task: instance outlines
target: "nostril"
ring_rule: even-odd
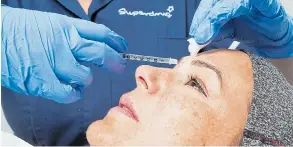
[[[138,80],[145,89],[148,89],[148,87],[147,83],[141,75],[140,77],[139,75]]]

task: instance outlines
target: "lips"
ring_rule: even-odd
[[[126,111],[123,111],[127,113],[125,114],[130,117],[136,121],[138,122],[139,121],[138,118],[137,114],[133,106],[133,103],[129,100],[130,99],[126,97],[122,97],[119,102],[119,107],[123,109],[124,110]]]

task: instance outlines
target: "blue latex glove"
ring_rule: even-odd
[[[2,36],[1,59],[1,85],[20,93],[28,95],[39,96],[54,100],[60,103],[72,103],[83,97],[79,87],[84,87],[88,85],[92,82],[93,76],[90,68],[84,66],[78,63],[78,61],[89,62],[106,69],[118,72],[123,71],[126,61],[116,52],[123,52],[127,50],[127,42],[121,37],[105,26],[82,20],[72,18],[62,15],[56,14],[1,6],[2,10]]]
[[[256,53],[262,56],[270,58],[284,58],[293,56],[293,21],[292,17],[288,16],[280,2],[277,0],[202,0],[194,16],[189,35],[194,38],[198,44],[205,44],[211,41],[216,41],[227,38],[231,38],[247,44],[256,48]]]

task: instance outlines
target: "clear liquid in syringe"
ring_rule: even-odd
[[[127,54],[121,53],[122,57],[129,60],[134,60],[148,62],[160,63],[171,64],[177,64],[178,60],[177,59],[169,58],[165,58],[150,56],[146,56],[134,54]]]

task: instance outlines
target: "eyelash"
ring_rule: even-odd
[[[201,79],[200,81],[197,77],[193,76],[190,76],[189,74],[188,79],[188,80],[186,84],[187,85],[192,86],[190,87],[194,88],[204,95],[206,98],[207,96],[207,95],[204,89],[205,86],[203,85]]]

